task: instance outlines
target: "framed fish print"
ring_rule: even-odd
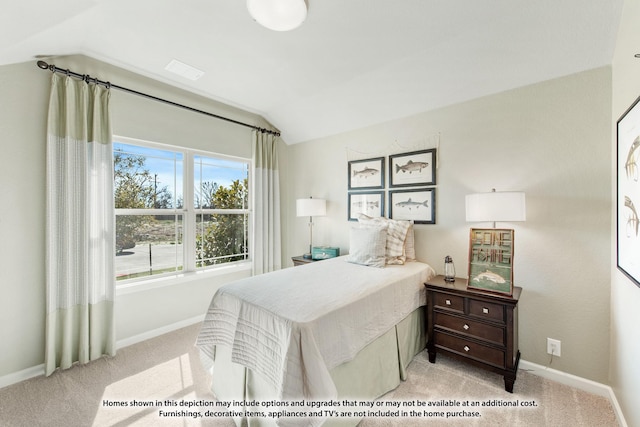
[[[617,122],[617,242],[617,268],[638,286],[640,286],[640,229],[640,220],[639,216],[640,202],[639,162],[640,158],[640,99],[639,97]]]
[[[436,224],[435,211],[435,188],[421,189],[401,190],[389,191],[389,218],[400,220],[412,220],[417,224]]]
[[[469,256],[469,277],[467,287],[480,290],[512,296],[513,292],[513,264],[514,230],[510,229],[481,229],[471,228],[470,233]]]
[[[370,217],[384,217],[384,191],[370,191],[368,192],[362,192],[348,193],[348,220],[353,221],[358,220],[360,214],[364,214]]]
[[[385,166],[384,157],[380,157],[378,158],[374,158],[362,160],[350,161],[348,163],[348,190],[377,189],[384,189],[384,178],[385,174],[384,167]]]
[[[436,148],[388,156],[389,158],[389,181],[390,187],[419,186],[436,184]]]

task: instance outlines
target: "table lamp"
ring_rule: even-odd
[[[313,219],[314,216],[322,216],[326,215],[326,200],[322,199],[314,199],[311,197],[303,199],[296,199],[296,213],[298,217],[309,216],[309,252],[304,254],[303,257],[307,259],[312,259],[312,241]]]
[[[467,222],[493,222],[493,229],[479,229],[471,228],[470,233],[469,256],[469,279],[466,287],[511,295],[513,291],[513,269],[514,229],[496,229],[496,221],[510,222],[525,221],[526,215],[525,192],[496,192],[494,188],[492,192],[467,195],[465,201]]]
[[[497,192],[492,188],[492,192],[471,194],[467,195],[465,200],[466,204],[466,222],[493,222],[493,228],[496,228],[496,221],[511,222],[526,221],[526,213],[525,192]]]

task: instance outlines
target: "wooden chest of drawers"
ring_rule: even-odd
[[[437,351],[483,368],[504,375],[505,390],[512,392],[517,373],[520,354],[518,347],[518,320],[517,305],[522,289],[514,286],[513,296],[487,293],[473,289],[467,289],[467,280],[458,278],[452,283],[445,282],[443,276],[437,276],[426,283],[428,316],[427,322],[428,340],[427,346],[430,362],[435,363]]]

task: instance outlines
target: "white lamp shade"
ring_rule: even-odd
[[[247,0],[247,8],[252,18],[266,28],[276,31],[288,31],[297,27],[303,23],[307,15],[307,5],[305,0]]]
[[[296,199],[296,212],[297,216],[322,216],[326,215],[326,200],[322,199],[304,198],[306,199]]]
[[[466,196],[466,222],[494,222],[498,221],[505,222],[526,221],[526,212],[525,193],[521,192],[491,192],[471,194]]]

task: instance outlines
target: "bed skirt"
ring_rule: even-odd
[[[426,347],[426,311],[424,306],[418,308],[388,331],[360,351],[355,358],[332,369],[331,376],[338,392],[338,401],[345,399],[372,400],[396,388],[407,375],[406,370],[413,357]],[[215,357],[211,388],[217,399],[223,401],[235,401],[274,400],[276,395],[272,386],[252,371],[238,364],[231,362],[231,349],[219,346],[216,352]],[[276,426],[275,420],[270,418],[234,418],[236,425],[240,427],[249,427]],[[347,426],[355,426],[361,420],[354,418],[328,418],[322,427]]]

